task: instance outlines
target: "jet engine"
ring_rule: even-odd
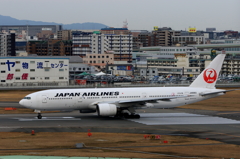
[[[97,107],[97,111],[99,116],[113,116],[117,114],[117,106],[113,104],[98,104]]]

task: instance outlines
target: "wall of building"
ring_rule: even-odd
[[[83,56],[84,63],[87,64],[92,65],[90,66],[95,66],[100,69],[105,67],[107,63],[109,64],[113,64],[114,62],[114,54],[87,54],[84,58]]]
[[[0,57],[0,85],[45,85],[49,84],[54,85],[68,85],[69,77],[69,59],[67,58],[50,58],[30,57]]]

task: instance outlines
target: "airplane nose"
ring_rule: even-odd
[[[24,106],[24,100],[20,100],[19,104],[22,106]]]

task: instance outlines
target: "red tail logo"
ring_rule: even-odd
[[[210,83],[214,83],[216,81],[217,77],[217,73],[214,69],[210,68],[208,69],[206,69],[203,74],[203,75],[205,82]]]

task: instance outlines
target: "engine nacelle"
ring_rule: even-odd
[[[98,104],[97,109],[98,115],[101,116],[113,116],[117,114],[117,106],[113,104]]]

